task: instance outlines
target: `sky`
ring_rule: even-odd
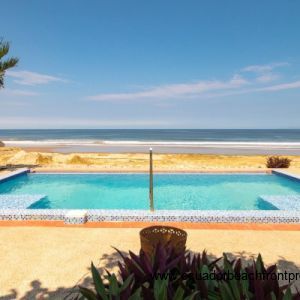
[[[97,0],[29,0],[25,1],[3,0],[1,4],[1,19],[0,36],[11,43],[10,56],[17,56],[20,60],[17,67],[6,73],[5,88],[0,90],[0,128],[201,128],[300,128],[300,17],[300,0],[255,0],[249,1],[183,0],[111,0],[107,1]]]

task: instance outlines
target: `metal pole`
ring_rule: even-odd
[[[150,148],[149,151],[150,157],[149,180],[149,194],[150,206],[150,210],[153,211],[154,211],[154,207],[153,194],[153,165],[152,152],[152,148]]]

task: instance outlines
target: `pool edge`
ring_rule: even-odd
[[[279,210],[259,211],[255,210],[249,211],[226,211],[218,210],[202,211],[192,210],[188,211],[174,210],[163,210],[151,212],[146,210],[85,210],[51,209],[0,209],[0,221],[28,221],[32,220],[39,221],[62,221],[67,224],[81,224],[93,222],[167,222],[200,223],[242,223],[246,224],[250,223],[265,224],[300,224],[300,211],[283,211]]]
[[[161,210],[153,212],[146,210],[89,210],[79,210],[83,212],[78,214],[78,210],[62,209],[0,209],[0,222],[63,222],[64,224],[75,225],[89,224],[105,222],[114,223],[135,222],[141,224],[145,222],[155,223],[160,222],[171,222],[187,224],[255,224],[259,225],[266,224],[300,224],[300,211],[285,211],[279,210],[261,211],[257,210],[247,211],[232,211],[212,210],[208,211],[192,210],[188,211],[176,210]],[[295,178],[300,181],[300,177],[294,176],[286,171],[272,170],[267,172],[263,169],[261,173],[273,173],[278,175],[287,176],[290,178]],[[29,168],[24,168],[16,171],[3,179],[0,176],[0,181],[5,180],[30,172]],[[246,171],[238,173],[248,173]],[[234,171],[227,173],[236,173]],[[214,173],[222,173],[218,171]]]

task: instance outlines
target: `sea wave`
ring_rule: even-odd
[[[83,145],[81,146],[88,145],[93,145],[101,143],[101,141],[91,140],[71,140],[67,139],[63,140],[61,139],[57,139],[59,140],[4,140],[3,143],[8,146],[47,146],[66,145]]]
[[[58,139],[56,140],[4,140],[5,145],[10,146],[29,147],[74,146],[106,146],[149,146],[172,147],[200,147],[223,148],[265,148],[288,149],[300,149],[300,142],[268,142],[270,141],[262,142],[228,141],[159,141],[149,141],[117,140],[82,140]]]

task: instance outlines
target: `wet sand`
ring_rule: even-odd
[[[156,153],[171,154],[188,154],[233,155],[300,155],[300,146],[289,147],[279,146],[255,146],[245,145],[241,146],[221,145],[208,146],[200,145],[202,146],[171,145],[153,145],[149,144],[141,145],[128,145],[124,144],[120,145],[114,145],[101,144],[97,145],[89,145],[85,146],[79,145],[59,145],[47,146],[49,145],[34,147],[30,145],[21,147],[25,150],[31,152],[47,152],[70,153],[91,153],[95,152],[100,153],[144,153],[148,152],[150,147],[154,148]]]

